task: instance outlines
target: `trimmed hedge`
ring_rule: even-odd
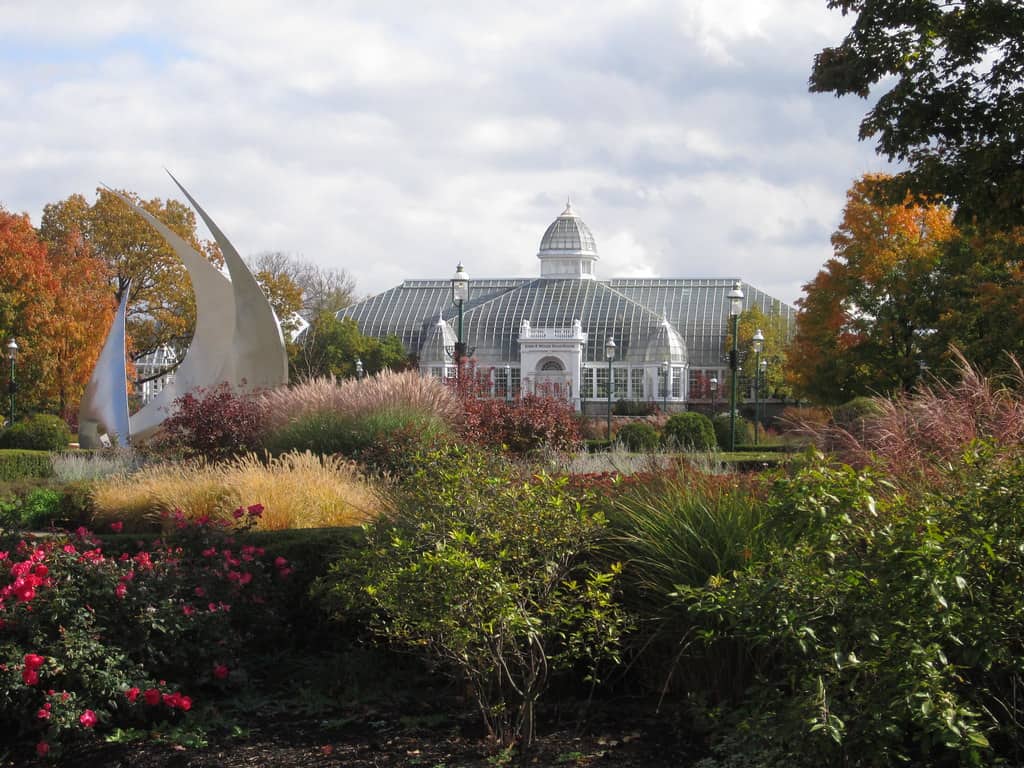
[[[637,421],[623,425],[616,433],[616,440],[629,450],[635,452],[652,451],[658,449],[660,442],[660,437],[654,426],[646,422]]]
[[[701,413],[693,412],[683,412],[672,415],[667,421],[662,431],[662,439],[666,447],[687,451],[705,451],[715,449],[718,445],[714,427],[710,419]]]
[[[0,434],[0,448],[45,451],[67,450],[70,442],[71,433],[67,423],[59,417],[48,414],[35,414],[23,420],[15,423]]]
[[[0,449],[0,481],[7,482],[36,477],[40,478],[53,477],[54,471],[49,452],[42,450]]]

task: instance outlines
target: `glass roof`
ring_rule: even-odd
[[[519,361],[518,336],[522,319],[528,319],[534,328],[567,328],[578,318],[589,338],[583,355],[586,362],[604,362],[604,344],[610,334],[617,340],[617,360],[644,363],[650,341],[660,332],[663,314],[684,340],[690,366],[701,368],[724,367],[724,344],[728,329],[728,293],[735,279],[614,279],[610,281],[539,279],[472,280],[469,300],[464,309],[465,343],[485,365]],[[457,309],[451,304],[451,286],[448,280],[414,280],[345,308],[338,315],[355,319],[364,334],[381,337],[395,333],[410,354],[418,354],[440,315],[456,326]],[[744,282],[744,309],[757,305],[766,315],[776,311],[792,322],[796,310]]]
[[[567,204],[565,211],[548,227],[543,236],[540,245],[540,252],[551,251],[568,251],[596,255],[597,251],[594,238],[589,228],[572,210],[571,204]]]

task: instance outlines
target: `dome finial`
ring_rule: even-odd
[[[571,204],[571,195],[567,193],[566,205],[565,209],[561,215],[564,216],[575,216]]]

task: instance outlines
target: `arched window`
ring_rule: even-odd
[[[548,358],[542,361],[539,371],[564,371],[565,369],[561,361],[555,358]]]

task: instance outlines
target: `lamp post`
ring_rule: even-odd
[[[717,395],[719,382],[717,377],[712,377],[709,382],[709,386],[712,399],[712,411],[711,413],[713,419],[717,408]]]
[[[361,358],[357,357],[355,361],[355,371],[357,380],[361,380],[364,375],[364,366]]]
[[[16,359],[19,348],[15,339],[11,338],[7,344],[8,358],[10,362],[10,376],[8,384],[9,402],[9,425],[14,425],[15,405],[15,395],[17,387],[15,374],[16,366]]]
[[[667,415],[668,409],[669,392],[671,384],[671,361],[666,359],[663,363],[664,379],[664,391],[663,395],[664,399],[664,403],[663,410]]]
[[[613,337],[609,336],[605,346],[605,355],[608,362],[608,380],[607,413],[607,439],[610,443],[611,437],[612,405],[613,378],[612,363],[615,356],[615,351],[616,345]]]
[[[742,303],[744,296],[739,281],[735,281],[727,296],[730,302],[730,314],[732,321],[732,347],[729,358],[729,365],[731,372],[730,403],[730,451],[735,451],[736,435],[736,405],[738,358],[738,328],[739,316],[742,310]]]
[[[465,353],[463,319],[464,305],[469,295],[469,276],[460,261],[451,282],[452,288],[452,300],[458,309],[457,339],[455,347],[456,379],[461,381],[462,375],[462,361]]]
[[[754,425],[755,431],[754,440],[754,444],[758,446],[759,440],[760,384],[760,355],[764,345],[764,336],[761,329],[757,329],[752,339],[752,347],[755,354],[754,381],[755,410],[754,415]]]
[[[505,396],[506,402],[511,402],[512,397],[511,382],[511,366],[507,363],[504,367],[505,377],[504,381],[505,383]]]

